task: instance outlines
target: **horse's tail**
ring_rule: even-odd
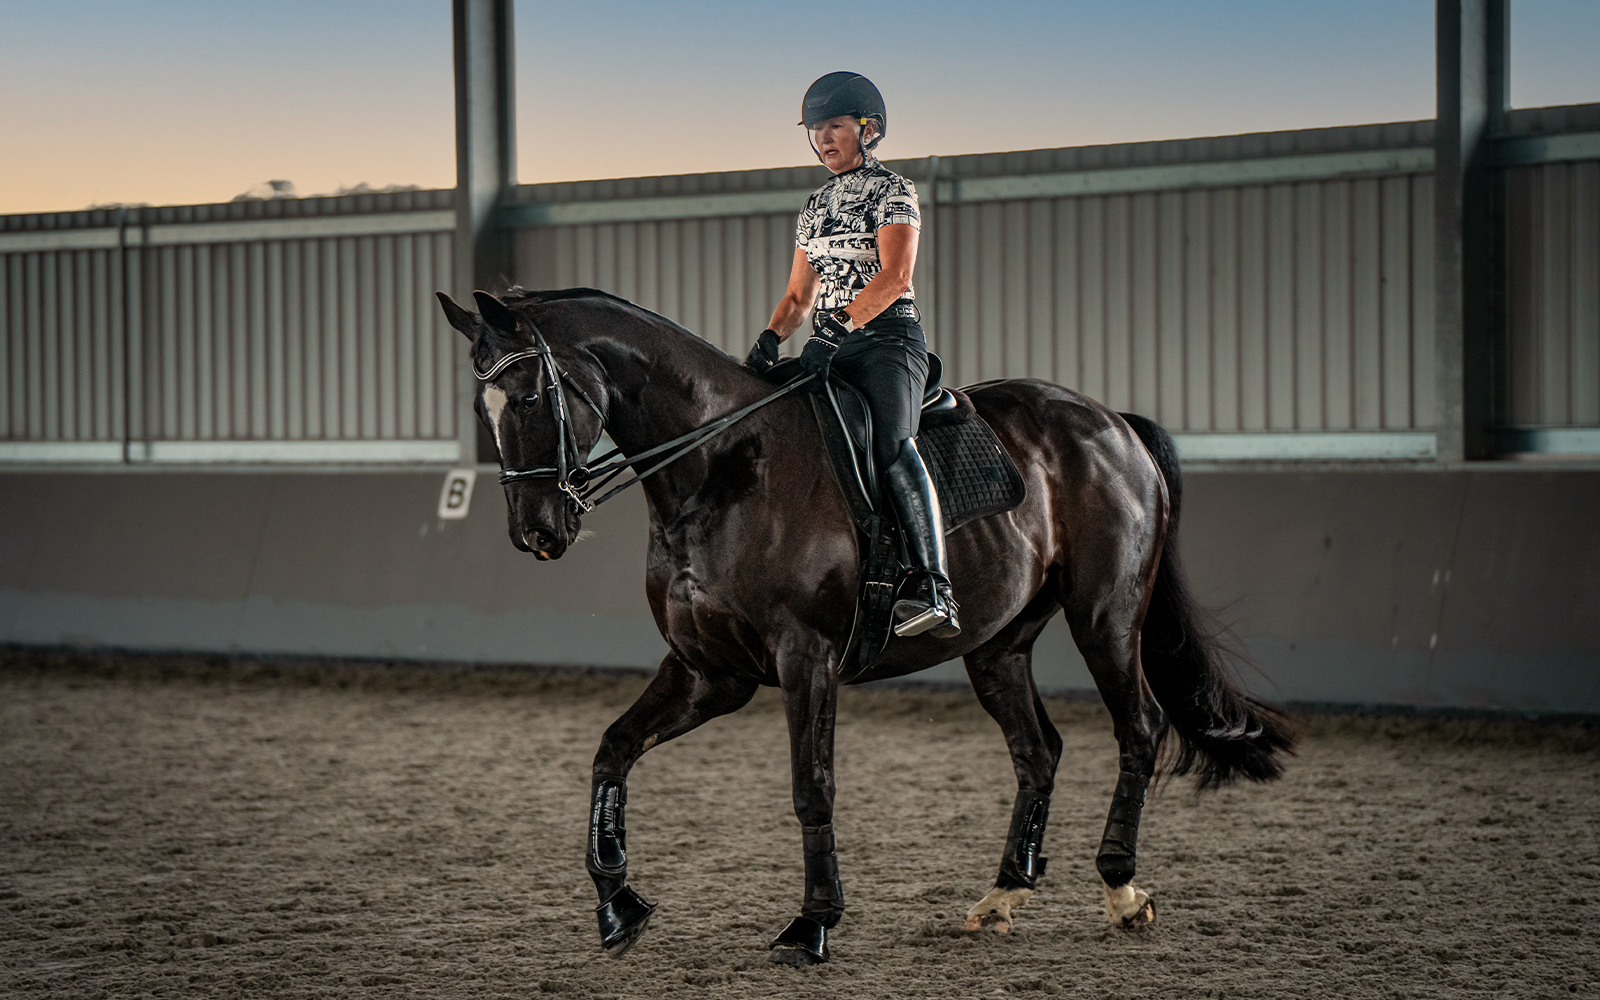
[[[1182,482],[1175,443],[1166,430],[1150,419],[1134,414],[1122,414],[1150,453],[1167,484],[1170,508],[1167,529],[1150,603],[1141,631],[1142,665],[1147,682],[1179,738],[1178,751],[1164,758],[1164,770],[1173,775],[1196,773],[1200,790],[1222,786],[1242,776],[1257,781],[1273,780],[1282,774],[1281,754],[1293,752],[1295,737],[1288,718],[1278,709],[1241,691],[1230,664],[1241,657],[1225,630],[1193,599],[1180,563],[1177,536],[1182,498]]]

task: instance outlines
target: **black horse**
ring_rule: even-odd
[[[1283,715],[1232,685],[1224,651],[1191,602],[1175,548],[1181,487],[1173,439],[1151,420],[1117,413],[1071,390],[1031,378],[985,382],[966,391],[1023,473],[1027,498],[1011,512],[978,519],[950,533],[950,567],[964,627],[959,637],[895,639],[862,681],[903,676],[961,655],[979,701],[1003,729],[1019,785],[995,887],[969,911],[966,929],[1007,931],[1044,870],[1040,850],[1062,742],[1032,681],[1030,648],[1052,617],[1062,610],[1114,723],[1121,771],[1096,861],[1111,923],[1134,928],[1155,918],[1149,895],[1133,885],[1140,809],[1159,764],[1176,775],[1195,771],[1202,789],[1243,777],[1264,781],[1277,777],[1294,738]],[[643,694],[603,735],[595,760],[587,865],[598,891],[601,945],[618,956],[642,933],[653,909],[627,883],[623,811],[628,770],[647,750],[745,705],[761,684],[780,687],[790,732],[794,808],[802,826],[805,884],[801,912],[772,944],[773,959],[799,965],[828,960],[827,933],[844,911],[832,830],[834,725],[840,665],[856,606],[860,560],[857,533],[807,400],[799,392],[760,408],[644,481],[650,524],[646,587],[651,610],[670,650]],[[774,389],[721,351],[664,318],[616,297],[586,288],[537,293],[515,288],[501,299],[479,291],[477,315],[439,293],[449,323],[468,338],[481,387],[475,405],[500,450],[513,545],[542,559],[558,559],[577,536],[583,507],[570,472],[606,430],[629,460],[764,398]],[[1175,752],[1160,754],[1169,727],[1180,740]]]

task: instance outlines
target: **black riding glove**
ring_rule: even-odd
[[[757,338],[744,363],[745,367],[756,374],[762,375],[778,362],[780,340],[776,332],[769,328],[763,331]]]
[[[800,353],[800,361],[803,369],[809,374],[826,373],[833,357],[846,337],[851,331],[845,320],[831,312],[818,312],[813,320],[814,333]]]

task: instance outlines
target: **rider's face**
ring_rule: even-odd
[[[828,120],[810,129],[811,141],[818,151],[825,166],[835,174],[860,166],[863,161],[862,142],[871,140],[876,131],[876,122],[870,121],[863,127],[857,118],[849,116],[840,116]]]

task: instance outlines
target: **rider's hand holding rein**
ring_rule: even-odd
[[[800,356],[801,367],[808,374],[826,373],[834,355],[855,326],[846,311],[842,309],[835,312],[818,312],[815,317],[813,334],[804,347]]]
[[[756,374],[762,375],[778,362],[780,339],[776,332],[770,328],[762,331],[746,358],[745,367]]]

